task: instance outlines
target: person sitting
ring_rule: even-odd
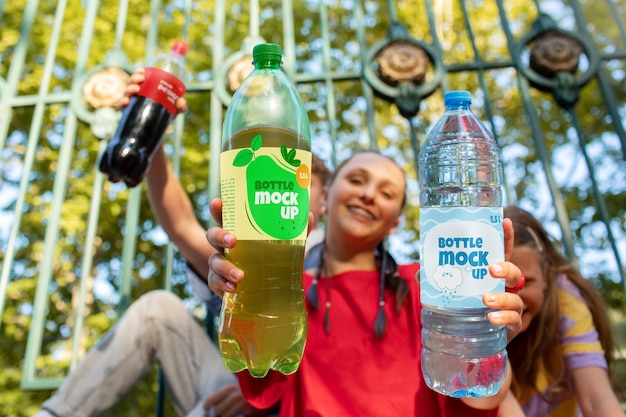
[[[224,417],[243,415],[251,417],[273,415],[273,410],[259,410],[249,405],[242,396],[236,377],[224,367],[219,351],[205,331],[186,310],[181,300],[169,292],[156,290],[147,293],[134,302],[116,324],[88,353],[61,385],[54,396],[44,402],[36,417],[95,416],[111,408],[132,389],[135,384],[149,373],[155,363],[159,364],[164,374],[175,411],[182,416],[203,416],[208,412]],[[157,221],[187,262],[187,275],[195,294],[207,303],[208,310],[219,315],[222,300],[210,291],[207,284],[208,259],[216,251],[207,242],[205,235],[206,231],[195,215],[191,201],[173,171],[161,146],[155,153],[146,176],[148,198]],[[322,215],[318,197],[332,172],[317,155],[312,154],[310,230],[317,230]],[[144,78],[143,69],[138,69],[131,76],[126,99],[121,105],[128,105],[130,96],[136,93]],[[176,104],[179,113],[186,110],[186,102],[180,98]]]
[[[615,393],[623,393],[615,380],[611,366],[614,349],[608,317],[601,298],[591,282],[583,278],[579,271],[557,248],[540,222],[527,211],[515,206],[504,208],[504,214],[513,221],[515,239],[511,261],[520,267],[526,278],[525,287],[518,293],[524,303],[521,333],[509,343],[508,348],[514,376],[511,393],[515,395],[506,402],[519,400],[526,417],[609,417],[624,417],[625,413]]]

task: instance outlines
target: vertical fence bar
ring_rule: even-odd
[[[102,189],[104,181],[104,175],[97,169],[92,188],[92,195],[87,222],[87,226],[86,237],[84,246],[85,250],[82,257],[79,292],[79,303],[75,313],[76,323],[72,331],[73,335],[72,340],[72,353],[70,365],[70,370],[74,369],[78,363],[82,331],[84,325],[85,307],[85,301],[89,284],[92,280],[93,255],[98,225],[100,205],[102,200]],[[107,144],[104,140],[99,143],[99,155],[103,153]]]
[[[479,48],[477,47],[474,32],[470,22],[468,11],[464,0],[459,0],[462,11],[464,21],[472,47],[474,55],[474,61],[477,65],[477,71],[479,79],[479,84],[481,89],[484,93],[485,110],[486,116],[490,123],[492,133],[497,144],[501,145],[500,140],[494,119],[491,99],[487,94],[488,90],[485,78],[485,70],[486,62],[482,59]],[[508,204],[512,204],[515,200],[514,195],[514,190],[506,179],[506,174],[503,170],[504,187],[506,191],[506,195],[508,200]]]
[[[574,263],[576,259],[574,248],[574,240],[570,225],[569,218],[562,195],[553,175],[551,166],[550,155],[545,142],[543,133],[541,129],[536,110],[532,102],[529,83],[521,74],[520,68],[523,64],[519,58],[518,50],[519,46],[513,37],[505,11],[502,0],[497,0],[497,4],[502,24],[513,59],[516,70],[516,75],[524,109],[527,117],[532,134],[533,142],[536,148],[538,158],[541,162],[546,176],[546,181],[551,194],[556,213],[556,217],[562,231],[564,248],[567,254]]]
[[[223,114],[223,106],[216,94],[211,94],[210,109],[211,118],[210,125],[210,149],[209,172],[209,201],[213,198],[220,196],[220,185],[219,158],[221,151],[221,137]],[[214,41],[212,46],[213,58],[213,74],[218,74],[220,65],[224,62],[224,35],[226,15],[225,6],[225,0],[216,0],[215,9],[215,28]],[[209,223],[214,224],[212,218]],[[218,79],[217,82],[222,82]]]
[[[284,63],[283,67],[286,73],[291,80],[296,84],[295,64],[296,60],[295,47],[294,16],[292,0],[283,0],[282,4],[283,24],[283,39]]]
[[[2,22],[4,14],[5,4],[6,6],[6,0],[0,0],[0,22]],[[1,150],[1,146],[0,148]]]
[[[611,228],[610,218],[603,196],[599,189],[594,166],[587,152],[586,145],[585,136],[576,113],[573,109],[567,109],[575,128],[579,143],[579,148],[584,158],[592,185],[594,197],[597,203],[597,211],[601,220],[604,224],[606,228],[608,241],[615,259],[624,293],[626,294],[626,279],[623,264],[620,256],[618,247]]]
[[[364,68],[368,65],[367,56],[367,44],[365,38],[365,30],[362,0],[357,0],[355,8],[355,19],[357,23],[357,38],[359,43],[361,66],[361,72],[360,76],[362,89],[364,93],[364,97],[366,102],[366,113],[368,132],[370,140],[370,147],[375,150],[376,146],[375,112],[374,103],[374,94],[372,89],[367,82],[364,76]],[[332,165],[337,166],[336,151],[336,147],[333,146]]]
[[[35,0],[29,0],[24,11],[24,17],[20,29],[20,37],[16,45],[11,65],[7,79],[7,83],[0,100],[0,151],[4,150],[12,113],[11,100],[16,96],[20,77],[23,71],[30,37],[39,1]],[[24,192],[28,177],[22,176],[19,193],[14,211],[15,217],[9,234],[8,243],[5,254],[0,275],[0,317],[2,317],[11,270],[14,260],[17,237],[21,222],[24,204]],[[35,150],[28,147],[26,155],[32,154]],[[32,155],[30,164],[32,165]]]
[[[321,1],[319,8],[320,23],[323,47],[322,56],[322,60],[324,68],[325,80],[325,86],[327,94],[326,101],[326,109],[328,120],[331,143],[332,154],[336,155],[337,130],[337,126],[334,84],[331,75],[332,70],[331,65],[330,51],[331,47],[329,38],[329,34],[327,10],[325,4]]]
[[[39,3],[39,0],[28,0],[24,12],[24,17],[20,29],[20,35],[13,54],[12,61],[7,80],[8,87],[5,91],[6,95],[3,96],[0,102],[0,151],[4,148],[12,112],[10,102],[16,95],[20,78],[23,72],[29,42],[35,18]]]
[[[81,350],[81,339],[83,332],[87,292],[91,289],[93,278],[92,271],[95,242],[96,238],[105,177],[97,168],[95,172],[87,221],[87,227],[81,266],[78,302],[75,314],[75,324],[72,330],[72,352],[69,369],[73,370],[78,364]],[[85,23],[79,49],[79,56],[76,67],[76,74],[85,74],[86,66],[90,53],[90,48],[100,0],[88,2]],[[122,0],[120,4],[116,24],[114,50],[122,50],[122,38],[128,10],[128,0]],[[107,140],[100,140],[97,153],[101,156],[107,145]],[[76,84],[82,81],[80,77],[76,77],[72,90],[75,91],[82,86]],[[72,110],[69,117],[75,121],[76,115]],[[75,126],[71,135],[75,136],[76,128]]]
[[[34,304],[33,317],[33,327],[29,333],[27,344],[24,368],[23,385],[28,386],[35,378],[37,357],[40,351],[43,336],[44,318],[46,311],[49,284],[52,278],[52,265],[54,260],[62,207],[64,199],[75,136],[74,132],[75,120],[68,120],[65,131],[68,140],[64,140],[60,148],[56,174],[54,179],[53,192],[54,197],[45,232],[43,258],[39,266],[39,277]],[[29,148],[28,155],[25,162],[25,169],[20,187],[20,197],[24,199],[27,193],[27,189],[42,125],[45,106],[44,97],[47,93],[49,86],[59,40],[63,17],[67,4],[67,0],[60,0],[57,5],[51,37],[45,61],[42,80],[28,138]]]
[[[621,142],[623,157],[626,161],[626,131],[622,124],[622,119],[619,114],[614,88],[609,81],[604,71],[601,66],[596,75],[596,78],[603,96],[604,100],[607,104],[607,109],[611,117],[613,127]],[[592,39],[587,28],[588,24],[585,18],[578,0],[570,0],[569,4],[574,12],[576,23],[581,35],[590,40]],[[624,30],[622,25],[620,25],[620,32],[622,35],[622,40],[626,42],[623,34]],[[617,12],[614,16],[619,20]]]
[[[181,158],[183,151],[183,146],[182,139],[185,120],[185,114],[183,113],[177,116],[174,121],[174,129],[172,137],[172,144],[173,150],[171,158],[172,171],[177,178],[180,176]],[[166,386],[167,382],[164,375],[163,369],[159,367],[158,378],[159,389],[155,403],[155,416],[160,417],[165,416],[166,394]],[[164,268],[163,285],[163,289],[171,292],[172,284],[171,282],[174,259],[174,245],[168,240],[166,251],[166,267]],[[185,17],[182,32],[182,38],[188,42],[188,32],[190,20],[189,12],[191,9],[192,0],[186,0],[184,6]]]

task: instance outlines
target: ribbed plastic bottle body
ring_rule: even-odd
[[[306,339],[307,324],[302,283],[304,248],[308,223],[311,162],[309,121],[301,99],[295,87],[280,68],[280,46],[262,43],[254,48],[255,69],[244,81],[235,93],[226,113],[222,137],[221,172],[221,189],[223,205],[223,227],[237,235],[237,244],[234,249],[226,251],[226,257],[244,271],[245,279],[239,283],[235,292],[225,295],[220,316],[219,331],[221,355],[227,368],[235,372],[247,369],[254,377],[263,377],[270,368],[286,374],[295,373],[300,363]]]
[[[185,92],[186,72],[183,58],[188,47],[183,41],[176,41],[169,54],[156,57],[151,61],[145,69],[145,78],[138,93],[132,97],[130,103],[124,110],[116,131],[100,159],[99,168],[113,182],[124,181],[129,187],[133,187],[141,182],[150,165],[153,156],[163,139],[168,126],[176,114],[175,104],[177,99],[183,96]]]
[[[504,291],[504,280],[494,279],[488,273],[488,264],[504,260],[502,224],[502,171],[499,149],[491,134],[470,110],[471,98],[467,92],[452,92],[446,94],[447,111],[432,129],[419,155],[420,201],[420,230],[422,251],[420,276],[422,308],[422,369],[427,384],[436,391],[452,397],[477,397],[493,395],[498,392],[506,375],[506,333],[503,326],[493,326],[487,319],[488,310],[480,299],[485,291]]]

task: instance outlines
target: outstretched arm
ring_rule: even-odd
[[[525,415],[523,410],[515,397],[512,392],[509,392],[504,400],[500,405],[498,412],[498,417],[524,417]]]
[[[626,415],[611,386],[607,370],[598,366],[589,366],[572,370],[571,373],[575,391],[582,413],[586,417],[594,417],[598,416],[609,417],[625,417]],[[593,380],[593,384],[588,382]]]
[[[207,242],[205,236],[205,229],[199,222],[196,217],[190,200],[174,173],[162,148],[159,148],[155,154],[146,177],[149,200],[158,222],[163,228],[172,242],[176,245],[182,254],[200,276],[206,280],[209,271],[208,260],[216,251]]]
[[[206,242],[204,236],[204,229],[195,216],[190,200],[170,167],[162,147],[159,147],[154,156],[146,176],[147,188],[150,204],[158,222],[163,228],[172,242],[177,245],[183,255],[199,275],[205,279],[208,274],[208,259],[214,251]],[[125,96],[121,103],[122,107],[128,105],[132,96],[138,93],[141,84],[144,80],[145,73],[143,68],[139,68],[131,75]],[[178,112],[186,111],[186,101],[181,97],[176,104]]]

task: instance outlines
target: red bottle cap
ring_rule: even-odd
[[[172,47],[172,51],[175,52],[180,55],[185,55],[188,49],[188,45],[185,41],[181,40],[176,40],[173,45]]]

